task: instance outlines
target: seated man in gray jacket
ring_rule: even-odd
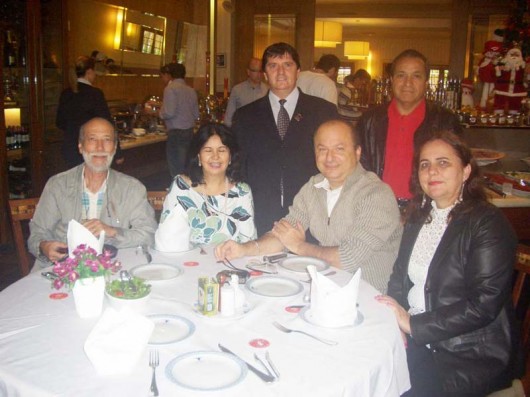
[[[374,173],[366,171],[359,162],[361,151],[355,130],[350,124],[340,120],[332,120],[321,124],[314,137],[314,148],[317,167],[321,173],[310,178],[297,194],[287,216],[276,223],[271,231],[257,240],[241,244],[232,241],[228,241],[216,247],[216,256],[220,259],[272,253],[286,249],[298,255],[319,258],[336,267],[353,272],[362,267],[362,277],[380,291],[385,291],[399,247],[402,231],[400,216],[394,195],[390,187],[381,181]],[[311,244],[305,240],[305,232],[308,228],[320,245]]]
[[[84,163],[49,179],[42,193],[33,218],[30,223],[30,236],[28,242],[30,252],[38,258],[41,265],[48,265],[47,261],[54,261],[63,258],[67,250],[66,235],[69,221],[73,219],[81,223],[97,237],[105,230],[105,242],[119,248],[132,247],[144,244],[152,244],[157,225],[153,208],[148,204],[145,186],[134,178],[110,169],[117,145],[117,135],[112,124],[104,118],[93,118],[81,126],[78,147],[84,159]]]

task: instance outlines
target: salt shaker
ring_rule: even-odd
[[[221,315],[226,316],[233,316],[235,313],[235,291],[231,281],[230,283],[225,283],[220,290],[221,310]]]
[[[231,277],[230,284],[233,288],[234,294],[234,309],[236,313],[242,311],[245,303],[245,295],[239,284],[239,278],[237,274],[232,274]]]

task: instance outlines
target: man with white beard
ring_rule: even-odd
[[[34,271],[64,257],[67,251],[66,235],[69,221],[74,219],[82,224],[97,237],[105,230],[105,242],[119,248],[133,247],[145,244],[152,244],[157,225],[153,209],[147,201],[146,188],[136,179],[111,169],[112,160],[116,152],[118,138],[113,126],[108,120],[101,118],[93,118],[80,127],[78,148],[84,159],[84,163],[49,179],[42,193],[33,218],[30,223],[30,236],[28,242],[30,252],[37,257],[39,266],[34,266]]]
[[[504,57],[495,69],[497,78],[495,84],[494,113],[503,113],[507,110],[510,113],[518,113],[521,109],[521,100],[527,96],[526,86],[524,86],[525,78],[525,63],[523,59],[521,50],[517,47],[510,48]]]

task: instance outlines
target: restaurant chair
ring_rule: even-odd
[[[19,261],[20,272],[23,277],[30,273],[30,267],[34,260],[33,256],[28,251],[22,225],[22,222],[31,220],[35,211],[39,198],[31,198],[27,199],[15,199],[9,200],[10,215],[13,237]]]
[[[167,194],[167,191],[148,191],[147,193],[147,197],[148,201],[155,211],[155,216],[157,220],[158,221],[159,221],[163,206],[164,201]]]
[[[523,350],[524,359],[526,363],[526,373],[522,380],[516,379],[512,382],[512,387],[491,394],[486,397],[524,397],[525,393],[530,393],[530,381],[529,377],[530,365],[528,359],[530,332],[530,305],[522,301],[522,294],[524,285],[527,278],[530,274],[530,246],[519,244],[517,250],[514,268],[516,277],[512,293],[513,304],[516,309],[523,304],[528,305],[524,309],[524,314],[522,318],[521,339]]]

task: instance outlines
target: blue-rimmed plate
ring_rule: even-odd
[[[314,265],[318,273],[326,270],[330,267],[328,263],[320,259],[312,257],[300,256],[294,256],[292,257],[286,258],[280,261],[279,264],[280,267],[287,270],[298,273],[307,273],[307,267],[310,265]]]
[[[151,263],[133,267],[129,272],[133,276],[137,277],[149,282],[154,282],[171,280],[176,278],[180,276],[184,271],[178,266],[161,263]]]
[[[195,330],[195,325],[188,319],[177,315],[163,314],[147,315],[150,320],[154,322],[155,326],[149,340],[149,345],[161,345],[175,343],[185,339],[192,335]]]
[[[204,391],[209,391],[220,390],[232,387],[243,381],[247,374],[248,370],[246,364],[234,355],[222,352],[208,351],[200,351],[196,352],[191,352],[174,358],[169,362],[165,369],[166,375],[171,381],[182,387],[193,390]]]
[[[246,284],[246,288],[250,291],[258,295],[270,297],[286,297],[295,295],[303,291],[303,287],[301,283],[290,278],[278,276],[260,276],[249,279]]]

